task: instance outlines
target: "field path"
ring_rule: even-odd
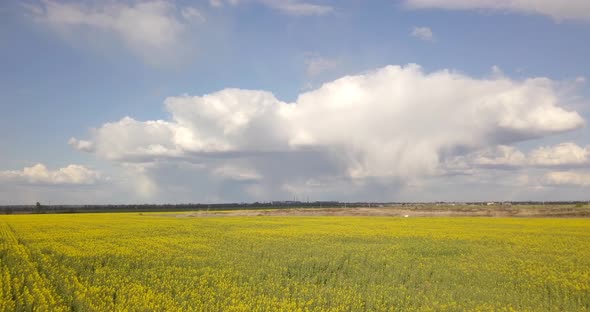
[[[350,216],[354,217],[365,216],[394,217],[506,217],[537,218],[590,218],[590,207],[530,206],[504,206],[500,205],[488,206],[457,206],[411,205],[409,206],[381,207],[359,207],[337,208],[288,208],[266,209],[227,210],[211,211],[199,211],[175,214],[151,214],[159,216],[187,217],[240,216]]]

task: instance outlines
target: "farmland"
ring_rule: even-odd
[[[413,218],[361,216],[218,216],[192,217],[188,214],[126,213],[103,214],[19,215],[0,216],[0,311],[187,311],[388,311],[392,310],[445,311],[590,311],[590,219],[524,218]]]

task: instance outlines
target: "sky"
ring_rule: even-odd
[[[0,205],[23,204],[209,203],[287,200],[394,201],[458,201],[589,200],[590,178],[590,86],[590,3],[586,0],[396,0],[210,0],[80,1],[58,0],[9,0],[0,2]]]

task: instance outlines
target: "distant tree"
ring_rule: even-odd
[[[42,213],[43,209],[43,206],[39,203],[41,202],[36,202],[35,209],[35,211],[33,212],[38,213]]]

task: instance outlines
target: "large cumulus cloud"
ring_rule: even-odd
[[[170,117],[165,120],[139,121],[129,117],[105,124],[93,130],[90,140],[71,139],[72,145],[118,163],[188,163],[199,166],[198,175],[209,178],[214,176],[233,177],[259,193],[261,189],[296,189],[302,185],[324,185],[328,188],[347,182],[347,189],[354,189],[364,182],[373,185],[379,181],[389,185],[400,185],[420,177],[442,174],[449,159],[482,149],[548,136],[582,127],[585,123],[579,114],[564,108],[567,103],[559,84],[545,78],[514,80],[505,77],[475,78],[448,70],[426,73],[417,65],[402,66],[388,66],[377,70],[332,81],[315,90],[301,94],[294,103],[283,102],[268,91],[229,89],[201,96],[184,95],[166,98],[165,105]]]

